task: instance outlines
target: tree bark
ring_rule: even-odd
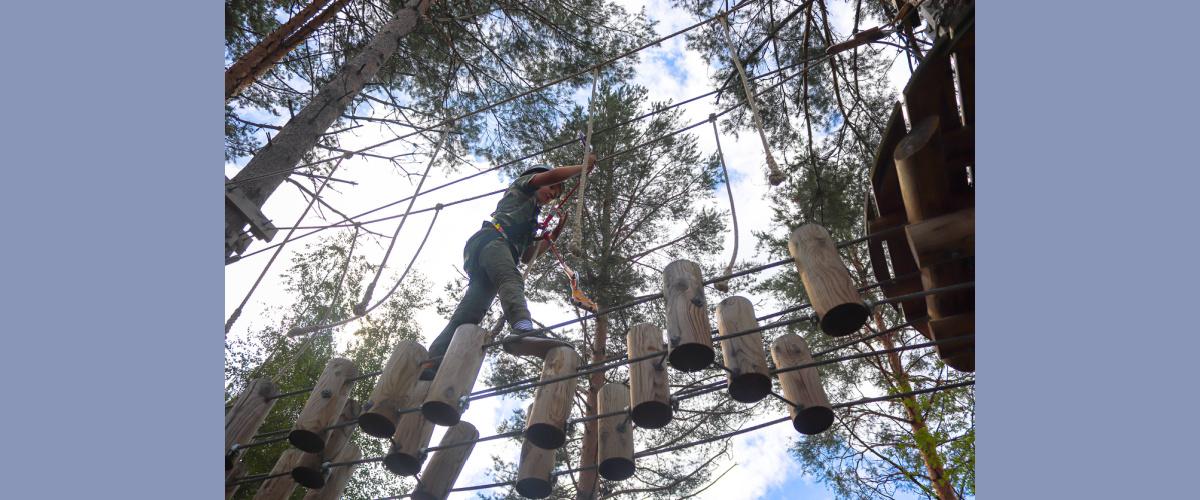
[[[225,75],[225,97],[227,101],[240,93],[265,73],[319,27],[330,19],[347,4],[349,0],[336,0],[322,12],[321,8],[329,4],[329,0],[312,0],[314,1],[272,32],[249,51],[244,54],[227,69]]]
[[[958,496],[944,474],[944,468],[942,459],[936,448],[936,441],[928,429],[915,397],[908,397],[899,399],[908,417],[919,452],[925,464],[933,489],[937,494],[939,500],[957,500]],[[904,368],[898,353],[892,352],[887,355],[889,365],[898,390],[904,392],[913,390],[908,375]],[[892,339],[892,333],[879,338],[885,349],[891,349],[896,346]],[[875,310],[873,317],[877,329],[881,331],[884,327],[881,313]]]
[[[320,136],[333,124],[353,99],[375,75],[385,60],[396,51],[401,40],[416,28],[419,16],[423,16],[433,0],[409,0],[358,55],[342,67],[339,71],[300,112],[287,122],[279,132],[232,180],[251,203],[260,208],[274,191],[291,173],[305,153],[312,149]],[[237,239],[247,222],[238,210],[226,203],[226,241]],[[234,252],[227,244],[226,257]]]
[[[597,463],[598,439],[598,422],[594,420],[586,421],[581,452],[581,468],[595,467]],[[576,500],[593,500],[597,499],[598,473],[596,467],[580,471],[580,479],[576,494]],[[595,335],[593,341],[591,358],[589,362],[593,363],[605,358],[605,349],[607,337],[607,316],[596,317]],[[601,372],[595,372],[589,375],[589,384],[587,396],[587,416],[593,416],[597,414],[599,392],[605,381],[605,374]]]

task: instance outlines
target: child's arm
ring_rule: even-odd
[[[580,174],[583,168],[589,168],[589,172],[594,167],[596,159],[595,154],[591,153],[588,157],[585,165],[562,166],[554,168],[549,171],[536,174],[529,182],[534,188],[538,188],[557,184],[576,176]]]

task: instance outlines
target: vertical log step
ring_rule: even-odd
[[[525,439],[542,448],[549,449],[557,449],[566,442],[566,423],[569,417],[578,378],[570,377],[563,380],[537,387],[533,405],[529,416],[526,421]],[[553,379],[576,373],[580,359],[574,349],[569,347],[557,347],[548,352],[545,359],[541,376],[542,381]]]
[[[364,407],[365,411],[359,419],[359,427],[368,435],[379,438],[387,438],[395,433],[397,423],[400,417],[399,411],[421,402],[407,400],[407,396],[415,383],[419,373],[419,366],[428,356],[427,350],[417,342],[405,340],[397,343],[374,387],[373,391]]]
[[[422,450],[428,446],[435,426],[432,422],[428,421],[419,410],[401,415],[391,440],[391,448],[383,461],[384,467],[393,473],[404,476],[412,476],[418,473],[425,459],[425,452]],[[410,402],[410,406],[414,406],[424,401],[428,393],[432,381],[418,381],[410,392],[406,399]]]
[[[628,414],[623,413],[618,415],[604,417],[598,420],[598,454],[599,474],[606,479],[616,481],[627,479],[633,475],[636,469],[634,459],[633,425]],[[603,414],[623,410],[629,398],[629,390],[624,384],[614,383],[607,383],[600,390],[598,401],[598,413]]]
[[[728,370],[728,391],[731,398],[738,402],[749,403],[757,402],[769,394],[772,386],[763,346],[761,333],[754,333],[720,341],[725,366]],[[716,309],[719,335],[726,335],[759,327],[751,302],[744,297],[734,296],[721,300]]]
[[[670,395],[664,357],[655,357],[631,363],[629,369],[630,399],[631,417],[638,427],[653,429],[662,428],[672,420],[673,412],[670,402]],[[635,359],[655,353],[664,353],[666,349],[663,343],[661,329],[651,323],[640,323],[630,328],[627,338],[628,359]]]
[[[236,493],[240,486],[241,485],[234,482],[245,476],[245,472],[246,468],[245,463],[239,460],[234,465],[234,466],[226,471],[225,482],[226,486],[225,493],[226,500],[231,499]]]
[[[698,264],[685,260],[677,260],[667,265],[663,272],[664,284],[663,293],[665,297],[667,317],[667,332],[670,349],[668,361],[671,366],[683,372],[692,372],[701,370],[709,366],[715,357],[710,334],[711,329],[708,318],[701,271]]]
[[[324,487],[330,471],[322,469],[322,464],[338,455],[348,441],[353,429],[353,425],[347,425],[328,430],[325,436],[326,445],[321,453],[304,453],[301,459],[291,472],[293,479],[302,486],[312,489]],[[359,417],[361,406],[355,399],[348,399],[335,425],[351,421]]]
[[[814,310],[817,314],[822,331],[831,336],[838,337],[854,333],[865,324],[869,312],[858,293],[830,235],[824,227],[814,224],[807,224],[798,228],[791,233],[788,247]]]
[[[230,451],[234,444],[248,444],[261,426],[274,404],[275,399],[267,399],[278,392],[278,388],[268,378],[259,378],[250,382],[238,397],[225,416],[225,449],[226,453],[225,466],[226,471],[233,469],[237,454]]]
[[[412,494],[413,500],[441,500],[447,498],[463,467],[474,447],[473,443],[471,444],[442,449],[434,452],[421,476],[421,480]],[[473,425],[465,421],[461,421],[446,432],[441,442],[442,446],[475,440],[480,435]]]
[[[823,388],[816,367],[779,372],[779,379],[783,392],[783,396],[790,402],[789,411],[794,427],[798,432],[808,435],[816,434],[825,431],[832,425],[834,413]],[[773,360],[778,370],[812,362],[813,360],[806,344],[800,336],[793,334],[785,334],[775,341],[771,349]]]
[[[484,355],[482,347],[488,332],[475,324],[465,324],[458,327],[455,331],[421,410],[426,419],[438,425],[447,426],[454,426],[460,421],[462,412],[466,409],[466,395],[470,393],[480,371]]]
[[[325,429],[334,423],[350,395],[350,385],[346,381],[358,375],[357,367],[349,360],[342,358],[333,358],[327,362],[326,366],[304,406],[288,438],[290,443],[301,450],[312,453],[320,453],[326,445],[324,437]]]
[[[297,485],[289,473],[278,477],[274,477],[263,482],[252,500],[283,500],[289,498]],[[270,472],[271,475],[287,473],[291,471],[301,458],[304,452],[294,448],[288,448],[281,455]]]
[[[538,499],[547,497],[551,494],[554,483],[553,471],[556,451],[542,448],[533,444],[526,439],[523,443],[519,461],[517,478],[515,486],[516,491],[524,497]],[[526,419],[532,414],[532,404],[527,408]]]
[[[357,465],[341,466],[333,468],[329,478],[323,488],[308,491],[302,500],[337,500],[342,498],[342,494]],[[362,459],[361,449],[354,443],[347,443],[333,460],[335,462],[349,462]]]

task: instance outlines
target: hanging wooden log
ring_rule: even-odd
[[[786,371],[778,374],[784,397],[789,401],[789,411],[796,431],[809,435],[821,433],[832,425],[834,414],[820,381],[819,373],[814,366],[802,369]],[[800,336],[788,333],[780,337],[773,343],[771,351],[775,366],[779,369],[811,363],[813,359],[807,346]]]
[[[236,493],[240,486],[236,481],[245,476],[246,466],[243,461],[237,460],[234,466],[226,471],[225,482],[225,496],[226,500],[231,499]]]
[[[409,401],[407,397],[417,380],[420,369],[419,365],[428,358],[428,351],[417,342],[405,340],[397,343],[382,372],[378,379],[371,395],[364,407],[365,411],[359,419],[358,424],[365,434],[379,438],[391,437],[396,431],[396,424],[400,417],[400,411],[422,401]]]
[[[342,494],[357,465],[347,465],[333,468],[326,483],[322,488],[308,491],[302,500],[337,500],[342,498]],[[363,457],[360,448],[355,443],[347,443],[332,461],[340,463],[356,461]]]
[[[434,452],[421,476],[420,481],[412,494],[413,500],[443,500],[447,497],[474,447],[474,443],[442,449]],[[465,421],[461,421],[446,431],[440,444],[442,446],[476,440],[479,434],[473,425]]]
[[[631,363],[629,369],[631,417],[638,427],[654,429],[665,427],[671,420],[673,413],[671,405],[667,374],[663,356],[656,356],[651,358]],[[639,323],[630,329],[627,337],[628,359],[638,359],[651,354],[666,352],[661,329],[651,323]]]
[[[334,423],[349,397],[351,386],[348,380],[358,375],[358,370],[350,360],[342,358],[334,358],[329,360],[288,436],[289,443],[301,450],[312,453],[320,453],[325,447],[324,430]]]
[[[475,324],[463,324],[456,329],[431,386],[421,410],[426,419],[438,425],[452,426],[458,423],[467,406],[467,397],[473,386],[481,368],[484,354],[483,345],[488,332]]]
[[[628,413],[622,413],[617,415],[605,417],[598,419],[599,436],[598,461],[600,475],[608,480],[619,481],[631,477],[635,471],[633,431],[633,425]],[[629,397],[629,390],[624,384],[608,383],[601,388],[598,400],[598,413],[605,414],[625,410]]]
[[[326,483],[330,471],[323,469],[322,464],[339,454],[348,441],[353,429],[353,425],[338,425],[347,422],[351,422],[360,416],[362,405],[353,399],[348,399],[333,429],[328,430],[325,436],[326,445],[321,453],[304,453],[301,459],[291,472],[293,479],[301,485],[307,488],[322,488]]]
[[[515,488],[523,497],[539,499],[549,496],[552,492],[554,481],[553,471],[556,451],[542,448],[533,444],[525,438],[519,459],[518,472]],[[532,403],[527,409],[526,418],[532,414]]]
[[[667,265],[663,272],[667,319],[667,333],[670,349],[668,360],[671,366],[681,371],[690,372],[701,370],[709,366],[715,357],[710,334],[711,329],[708,318],[700,265],[687,260],[677,260]]]
[[[304,452],[294,448],[288,448],[280,455],[269,475],[284,474],[281,476],[263,481],[252,500],[283,500],[289,498],[297,485],[289,473],[300,460]]]
[[[803,284],[823,332],[834,337],[848,335],[858,330],[865,324],[869,312],[854,286],[847,270],[840,258],[836,245],[825,228],[816,224],[806,224],[792,232],[789,239],[789,251],[797,267]]]
[[[720,341],[725,366],[728,370],[728,392],[733,400],[744,403],[752,403],[761,400],[770,393],[772,385],[762,341],[762,334],[757,332]],[[723,300],[717,305],[716,314],[719,334],[723,336],[759,327],[752,304],[746,297],[734,296]]]
[[[575,376],[537,387],[533,405],[526,423],[524,434],[525,439],[544,449],[557,449],[565,443],[566,435],[566,423],[569,417],[578,380]],[[574,349],[569,347],[557,347],[549,351],[545,359],[540,380],[544,381],[559,378],[576,373],[580,359]]]
[[[424,448],[428,447],[435,425],[426,419],[422,413],[417,411],[406,413],[400,417],[391,440],[391,447],[383,462],[384,466],[393,473],[404,476],[416,475],[420,470],[426,456]],[[408,398],[416,404],[426,399],[432,381],[418,381],[414,386]]]
[[[225,414],[225,470],[231,470],[236,462],[237,454],[233,449],[234,444],[244,445],[249,443],[251,439],[258,431],[273,406],[275,400],[270,398],[279,391],[275,384],[266,378],[259,378],[250,382],[238,397],[231,408]]]

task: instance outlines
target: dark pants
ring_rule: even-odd
[[[525,299],[523,279],[517,268],[508,245],[503,239],[494,239],[480,248],[476,266],[467,269],[469,284],[467,289],[445,328],[434,340],[429,348],[429,356],[434,357],[443,355],[450,344],[454,331],[463,324],[479,324],[487,312],[494,298],[499,295],[504,315],[509,324],[513,325],[522,320],[532,319]]]

